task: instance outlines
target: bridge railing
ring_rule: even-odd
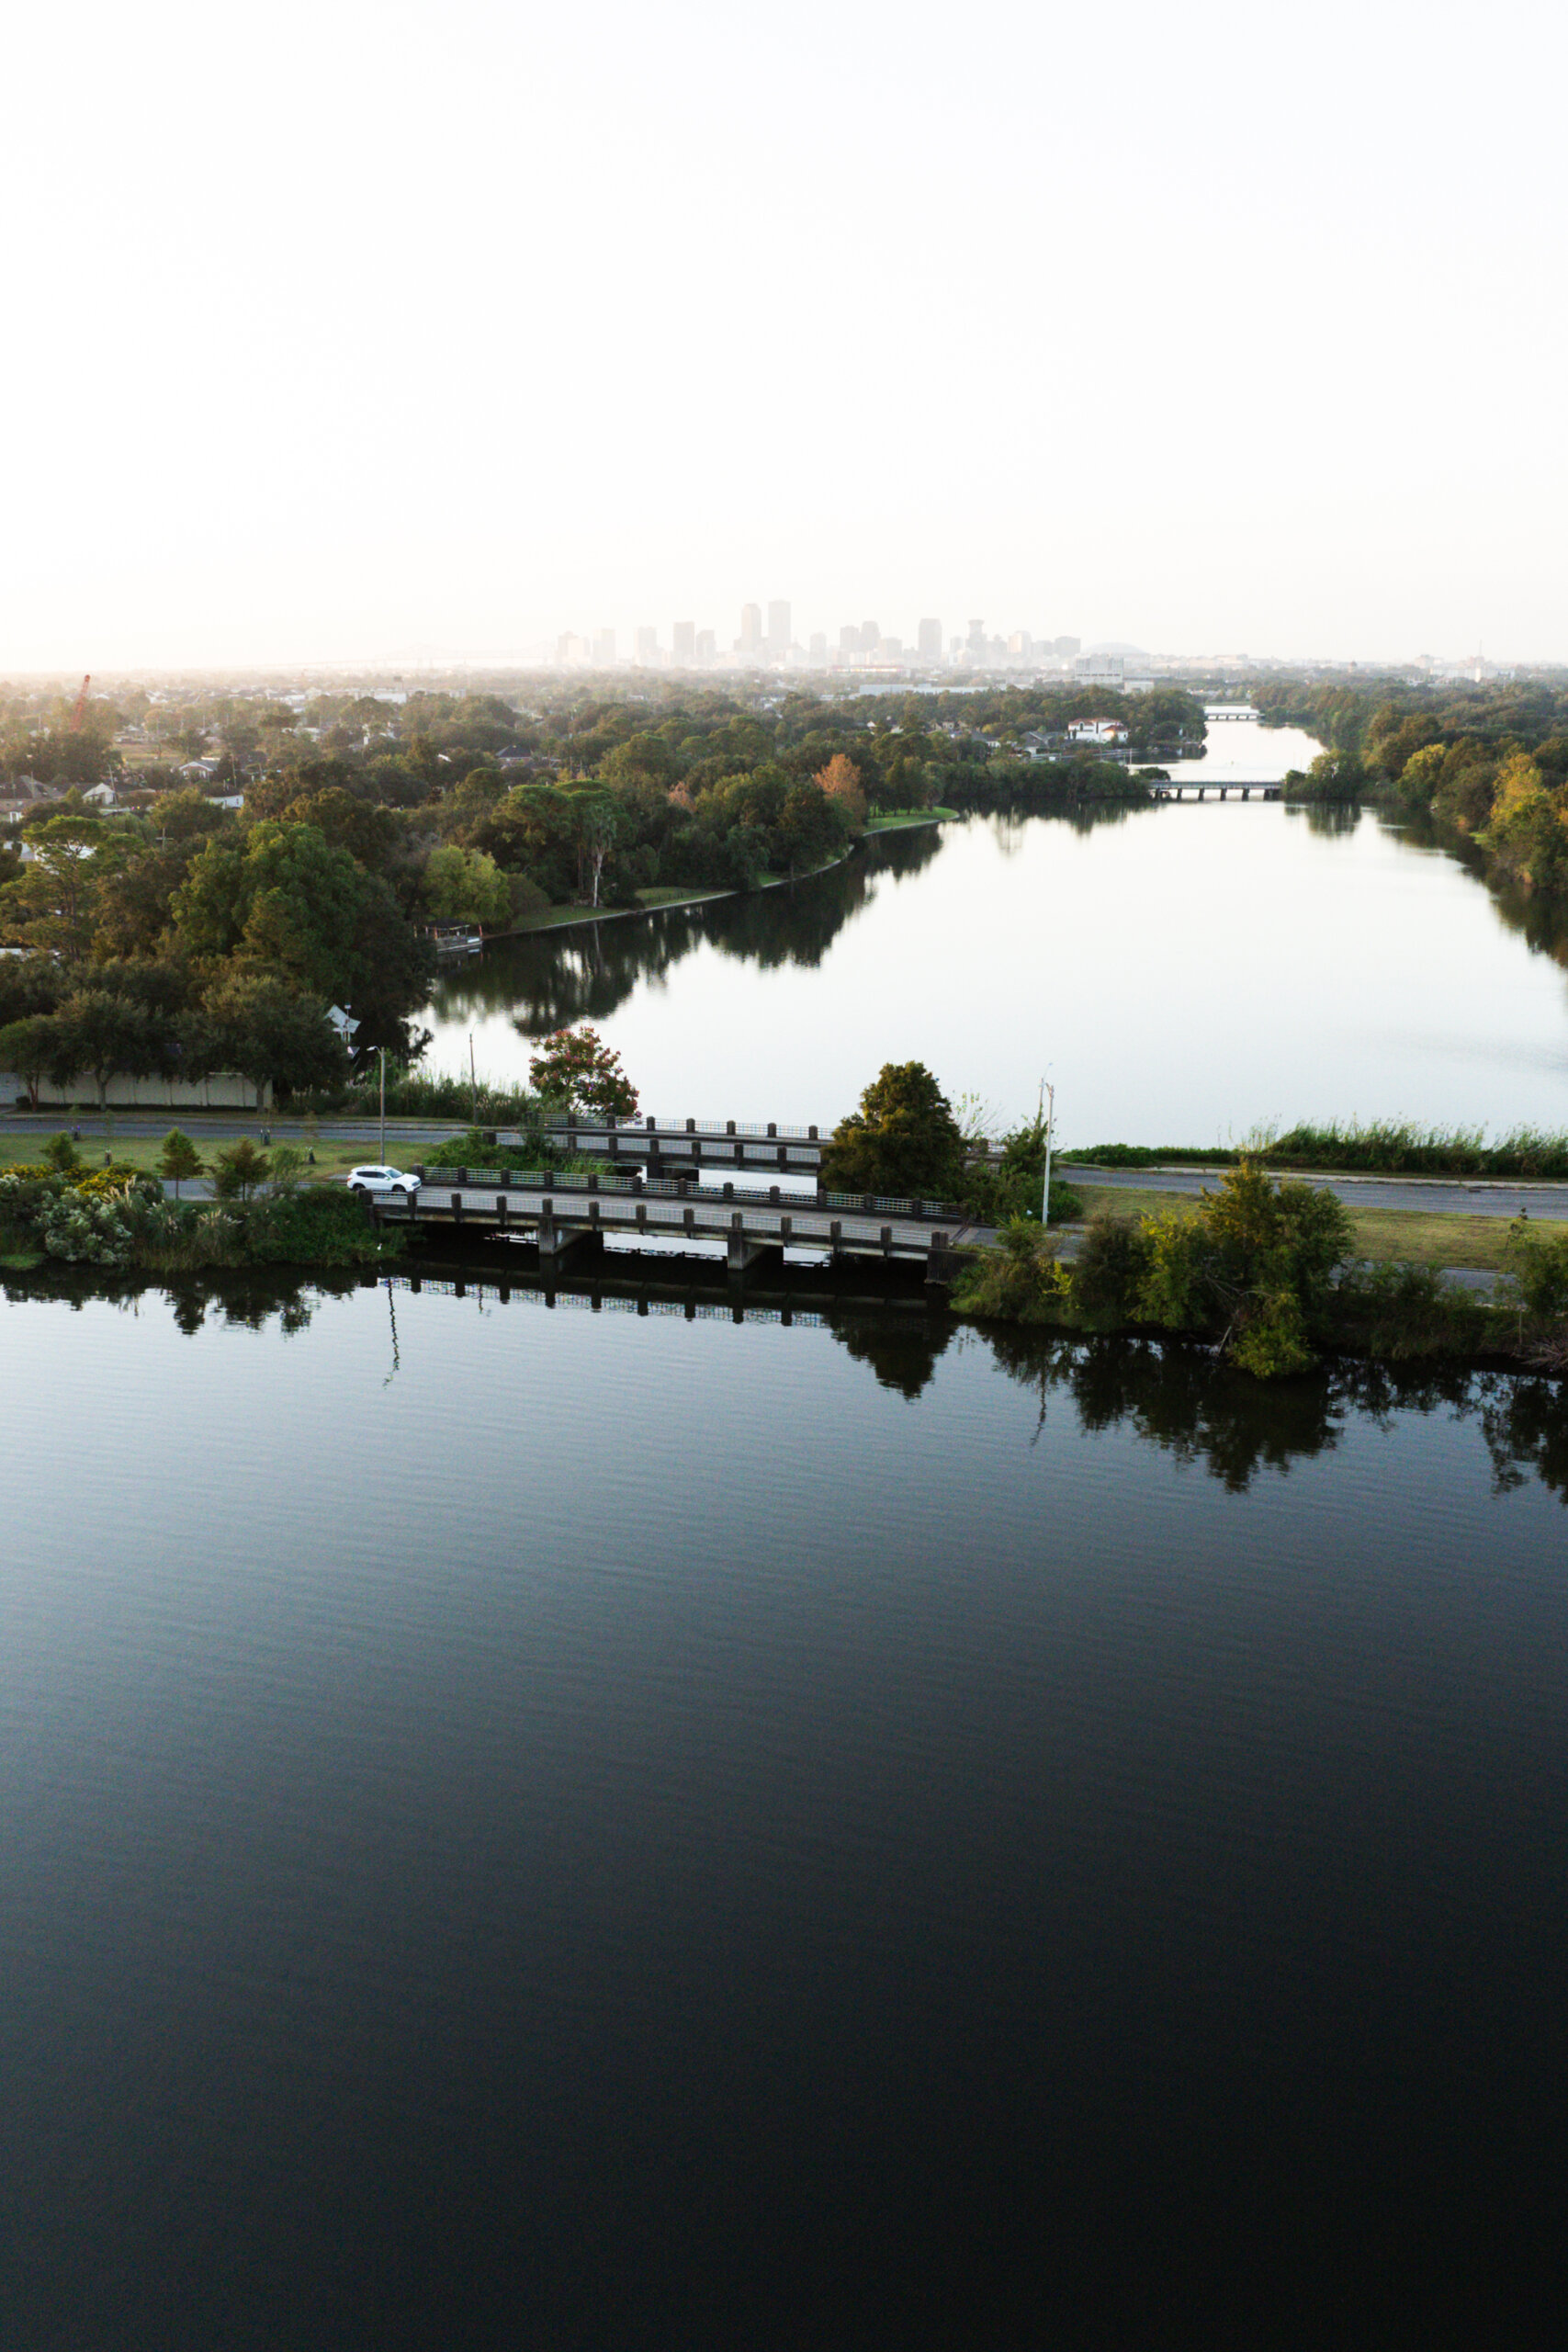
[[[651,1115],[624,1119],[585,1112],[548,1111],[542,1114],[540,1125],[547,1129],[614,1132],[623,1136],[655,1135],[660,1137],[694,1135],[708,1137],[741,1136],[765,1139],[820,1140],[818,1126],[773,1122],[750,1122],[721,1118],[696,1118],[663,1119]]]
[[[790,1192],[776,1184],[766,1186],[739,1184],[729,1181],[703,1182],[688,1178],[650,1178],[639,1172],[560,1171],[551,1170],[461,1169],[418,1165],[412,1170],[422,1187],[434,1193],[447,1188],[503,1193],[525,1191],[597,1197],[663,1198],[705,1204],[765,1206],[805,1214],[829,1210],[854,1215],[880,1215],[953,1223],[964,1223],[966,1213],[952,1204],[928,1198],[862,1194],[826,1191]]]

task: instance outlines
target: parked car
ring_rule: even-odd
[[[349,1174],[347,1183],[350,1190],[361,1193],[393,1192],[413,1194],[420,1189],[420,1180],[414,1175],[385,1164],[369,1164],[356,1167]]]

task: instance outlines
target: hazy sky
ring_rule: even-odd
[[[0,671],[520,651],[554,631],[691,618],[731,639],[743,599],[790,598],[797,633],[869,616],[907,638],[922,614],[1179,649],[1393,656],[1474,649],[1528,659],[1566,656],[1562,15],[1543,3],[1156,6],[704,5],[500,0],[106,6],[7,12],[4,236],[6,329]]]

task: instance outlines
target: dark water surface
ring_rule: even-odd
[[[886,1060],[924,1059],[952,1094],[976,1093],[1009,1125],[1033,1110],[1042,1074],[1053,1077],[1064,1143],[1234,1144],[1267,1123],[1409,1117],[1426,1125],[1568,1127],[1568,935],[1539,910],[1496,899],[1454,854],[1371,814],[1211,799],[1081,817],[981,820],[880,837],[823,877],[740,899],[502,942],[442,980],[430,1012],[432,1068],[468,1069],[470,1035],[479,1076],[525,1082],[532,1040],[583,1018],[603,1028],[655,1114],[833,1124]],[[1313,755],[1304,735],[1243,725],[1215,727],[1204,776],[1269,775]]]
[[[905,1311],[829,1328],[358,1290],[251,1327],[142,1299],[0,1307],[8,1465],[0,1600],[0,2341],[10,2348],[750,2346],[1169,2342],[1196,2321],[1210,2344],[1561,2341],[1568,1423],[1541,1384],[1311,1381],[1273,1396],[1140,1348],[1007,1347]]]

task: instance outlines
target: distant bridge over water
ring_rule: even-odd
[[[1282,796],[1282,784],[1279,779],[1258,780],[1211,777],[1201,782],[1186,781],[1150,785],[1153,798],[1162,801],[1191,798],[1201,801],[1211,795],[1223,801],[1234,795],[1245,802],[1255,797],[1269,801],[1279,801]]]

